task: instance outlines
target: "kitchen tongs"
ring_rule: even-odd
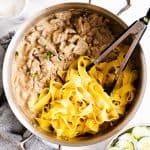
[[[125,68],[128,61],[135,48],[143,35],[147,27],[148,23],[150,19],[150,7],[146,15],[146,16],[143,17],[136,21],[130,26],[127,29],[120,37],[113,42],[102,52],[98,58],[94,60],[91,64],[87,66],[86,70],[89,71],[91,68],[92,67],[97,64],[104,60],[111,51],[112,51],[122,42],[129,36],[131,35],[133,36],[133,40],[125,56],[123,61],[122,62],[118,71],[115,76],[113,83],[109,86],[111,87],[105,89],[105,91],[109,94],[111,93],[121,73]]]

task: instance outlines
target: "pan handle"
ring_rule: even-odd
[[[119,16],[120,15],[131,7],[131,0],[126,0],[126,5],[119,10],[117,14]],[[91,4],[92,2],[92,0],[88,0],[88,3]]]
[[[121,8],[117,14],[118,15],[122,14],[124,12],[130,8],[131,6],[131,0],[126,0],[126,5],[122,8]]]

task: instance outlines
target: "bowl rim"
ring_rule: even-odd
[[[118,131],[120,132],[116,134],[110,141],[107,145],[106,144],[105,150],[108,150],[108,147],[109,149],[113,141],[117,138],[122,134],[128,130],[132,128],[139,127],[150,127],[150,123],[135,123],[133,124],[132,124],[126,127],[120,131]]]
[[[60,144],[66,146],[74,146],[72,147],[79,146],[85,146],[95,144],[99,142],[103,141],[111,137],[119,131],[132,119],[140,104],[141,104],[143,95],[145,90],[146,82],[146,66],[145,59],[142,48],[141,49],[140,53],[142,66],[144,71],[143,76],[142,82],[143,84],[141,90],[141,94],[139,95],[139,99],[134,108],[126,118],[116,127],[111,131],[98,138],[94,140],[89,141],[83,141],[73,142],[73,143],[65,141],[61,141],[56,139],[55,140],[50,137],[48,137],[37,130],[28,122],[26,117],[25,115],[17,106],[13,101],[12,93],[11,88],[10,76],[11,72],[11,62],[13,53],[17,44],[16,41],[18,41],[20,37],[24,36],[24,31],[27,31],[28,26],[30,26],[34,21],[47,12],[51,11],[51,9],[55,9],[64,6],[62,7],[69,6],[67,7],[72,6],[72,8],[76,8],[80,6],[81,9],[83,7],[87,9],[101,10],[102,12],[109,13],[110,17],[118,21],[122,26],[122,27],[127,28],[127,25],[119,18],[115,15],[109,11],[101,7],[85,3],[60,3],[62,4],[53,5],[35,14],[34,16],[27,20],[17,32],[13,38],[5,54],[3,66],[2,75],[3,86],[6,97],[10,107],[13,112],[22,125],[24,126],[31,132],[42,139],[48,142],[56,144]]]

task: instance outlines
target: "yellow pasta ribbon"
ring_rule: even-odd
[[[68,69],[66,75],[64,84],[57,82],[53,80],[50,80],[50,86],[42,90],[40,96],[36,99],[32,110],[38,114],[36,120],[41,128],[46,131],[51,131],[50,127],[53,128],[53,132],[57,135],[57,137],[67,138],[69,139],[87,133],[95,134],[101,130],[100,126],[106,122],[110,122],[119,119],[120,115],[124,115],[126,105],[134,99],[135,93],[135,89],[133,83],[137,78],[137,71],[133,70],[129,64],[123,72],[110,96],[105,92],[103,87],[111,84],[120,65],[123,59],[124,54],[121,50],[118,56],[115,60],[109,62],[105,62],[101,63],[93,67],[88,73],[86,70],[86,66],[93,60],[88,57],[84,56],[80,56],[77,61],[73,62]]]

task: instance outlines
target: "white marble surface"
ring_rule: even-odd
[[[145,93],[143,99],[143,101],[138,111],[135,115],[133,119],[130,121],[128,125],[139,123],[150,123],[150,116],[149,118],[150,112],[150,43],[150,24],[144,36],[141,41],[141,44],[143,48],[146,60],[147,66],[147,84]],[[125,22],[129,25],[134,21],[145,15],[146,12],[150,6],[150,0],[131,0],[132,4],[132,7],[120,16]],[[66,2],[83,2],[87,3],[89,1],[87,0],[73,0],[75,1],[69,0],[28,0],[28,3],[25,10],[23,14],[23,16],[26,20],[38,11],[46,7],[56,4]],[[125,0],[112,0],[114,1],[106,0],[92,0],[92,4],[93,4],[106,8],[111,11],[115,13],[117,13],[120,7],[124,6],[125,4]],[[22,24],[15,20],[0,20],[0,36],[5,35],[8,31],[17,30],[20,26]],[[76,150],[78,149],[82,150],[86,150],[90,149],[95,150],[103,150],[106,145],[109,141],[110,140],[107,140],[96,145],[85,147],[76,148],[64,147],[61,149],[66,150],[71,150],[69,149]]]

